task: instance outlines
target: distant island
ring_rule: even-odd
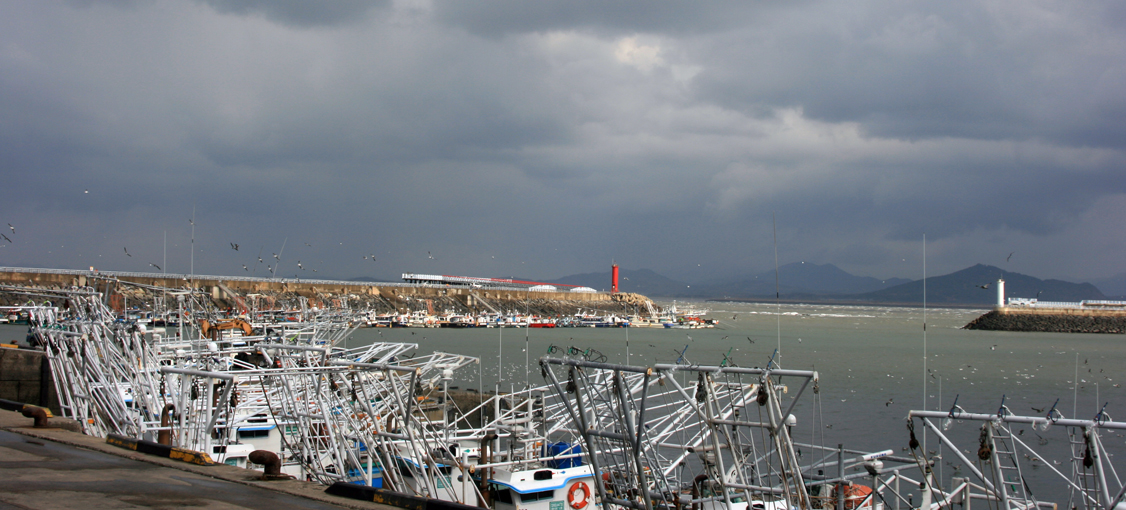
[[[921,305],[923,301],[923,281],[898,278],[882,279],[853,275],[831,264],[793,263],[778,267],[778,299],[787,302],[814,302],[852,304],[888,304]],[[993,306],[997,297],[991,285],[999,279],[1005,279],[1008,296],[1060,301],[1105,300],[1109,298],[1092,283],[1075,283],[1052,279],[1045,280],[987,265],[979,264],[949,274],[926,278],[926,302],[938,306]],[[773,301],[775,297],[775,271],[723,281],[701,282],[684,282],[671,279],[648,269],[632,270],[620,269],[620,289],[625,292],[634,292],[653,297],[664,298],[745,301]],[[611,276],[608,271],[603,273],[589,273],[573,275],[549,281],[553,283],[588,286],[597,289],[608,289]]]

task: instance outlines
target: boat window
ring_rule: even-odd
[[[513,500],[511,490],[507,488],[498,488],[496,491],[496,501],[509,504],[513,504]]]
[[[546,490],[548,491],[533,492],[531,493],[521,494],[521,498],[522,502],[531,502],[543,500],[549,500],[554,498],[554,490]]]
[[[238,434],[240,438],[246,438],[265,437],[269,436],[269,430],[240,430]]]
[[[552,479],[553,474],[552,470],[541,470],[534,472],[533,476],[534,480],[548,480]]]

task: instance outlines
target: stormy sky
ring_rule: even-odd
[[[278,276],[397,279],[404,272],[547,279],[608,269],[613,259],[626,269],[650,268],[683,282],[749,274],[774,267],[774,217],[779,262],[830,263],[863,276],[920,278],[925,235],[927,274],[938,275],[981,262],[1043,278],[1088,279],[1126,273],[1126,3],[1119,1],[850,1],[730,2],[289,0],[0,0],[0,228],[0,265],[168,272],[262,276],[279,259]]]

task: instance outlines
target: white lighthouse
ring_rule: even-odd
[[[1005,305],[1005,287],[1004,289],[1005,281],[1002,279],[998,279],[996,283],[997,296],[996,307],[999,308],[1003,308]]]

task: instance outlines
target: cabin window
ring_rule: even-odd
[[[543,500],[549,500],[554,498],[554,490],[546,490],[548,491],[533,492],[531,493],[521,494],[521,498],[522,502],[531,502]]]
[[[550,470],[542,470],[534,472],[533,477],[534,480],[550,480],[553,476],[553,472]]]
[[[509,504],[513,504],[512,494],[511,490],[507,488],[495,490],[496,494],[495,497],[496,501]]]
[[[270,432],[267,428],[267,430],[239,430],[238,434],[240,438],[247,438],[268,437]]]

